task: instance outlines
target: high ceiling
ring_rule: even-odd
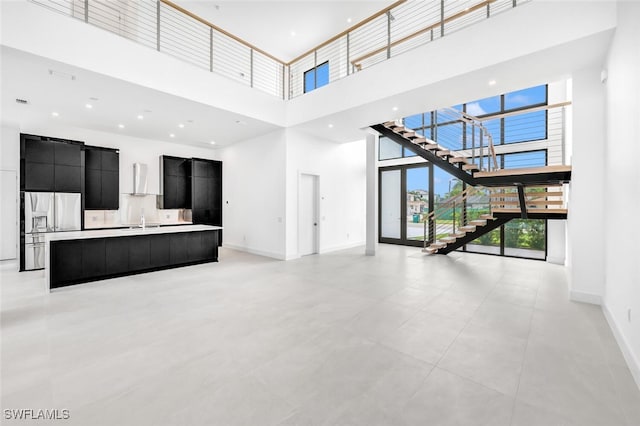
[[[246,1],[240,0],[173,0],[176,4],[282,60],[289,61],[395,2],[388,1],[353,0],[349,1],[329,0],[295,0],[283,1],[261,0]]]

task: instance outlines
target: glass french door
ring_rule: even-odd
[[[433,192],[431,186],[433,179],[433,170],[430,164],[419,164],[387,167],[379,169],[379,242],[407,245],[422,246],[424,238],[424,220],[429,211],[433,208]]]

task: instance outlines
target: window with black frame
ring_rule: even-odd
[[[306,93],[328,84],[329,82],[329,62],[327,61],[305,72],[304,73],[304,93]]]

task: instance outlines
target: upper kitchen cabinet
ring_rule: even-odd
[[[82,142],[59,140],[40,136],[21,134],[21,171],[21,190],[26,191],[59,192],[65,192],[78,193],[82,191]]]
[[[192,159],[192,218],[194,224],[204,224],[222,226],[222,162],[212,160]]]
[[[106,148],[86,146],[85,149],[85,210],[117,210],[119,207],[119,152],[116,150]]]
[[[160,156],[161,183],[161,187],[160,208],[167,209],[190,209],[192,205],[191,193],[192,169],[191,159],[168,156]]]

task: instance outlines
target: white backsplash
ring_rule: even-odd
[[[141,222],[141,217],[144,212],[145,222],[148,225],[159,224],[163,225],[191,223],[191,211],[179,209],[157,209],[156,195],[135,196],[128,194],[120,194],[120,210],[85,210],[85,229],[139,225]]]

